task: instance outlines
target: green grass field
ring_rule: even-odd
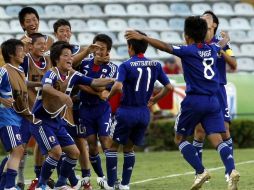
[[[159,152],[137,153],[136,164],[134,169],[133,176],[131,182],[131,189],[134,190],[188,190],[192,183],[194,178],[194,174],[192,173],[192,169],[184,160],[181,155],[178,151],[172,151],[170,152]],[[254,190],[254,182],[253,178],[254,164],[254,149],[239,149],[235,151],[235,160],[237,164],[237,169],[241,175],[239,189],[242,190]],[[227,190],[227,185],[224,176],[224,169],[220,160],[218,153],[214,150],[204,150],[204,162],[205,166],[209,169],[213,168],[215,170],[211,171],[212,178],[209,183],[204,184],[202,190]],[[28,164],[25,171],[26,179],[31,179],[34,177],[33,170],[33,160],[31,155],[28,160]],[[119,172],[118,176],[121,178],[122,159],[122,154],[119,154]],[[92,182],[94,189],[99,189],[95,182],[96,178],[94,173],[92,173]],[[105,160],[103,155],[102,160],[104,167],[105,165]],[[77,175],[81,174],[77,170]]]

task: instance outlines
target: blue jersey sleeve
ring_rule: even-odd
[[[75,83],[77,86],[78,84],[85,85],[89,85],[90,86],[93,80],[92,78],[88,77],[87,77],[81,73],[79,72],[75,72],[75,76],[74,77],[76,78]]]
[[[173,50],[172,54],[177,55],[175,56],[181,57],[185,56],[188,52],[188,46],[182,46],[184,45],[180,46],[173,45],[173,47],[172,45]]]
[[[158,64],[158,80],[161,84],[165,86],[170,83],[169,79],[164,72],[161,66],[161,64]]]
[[[118,69],[117,78],[115,79],[119,82],[124,82],[126,78],[127,72],[126,65],[125,64],[121,64]]]
[[[50,70],[48,71],[47,71],[43,77],[42,81],[42,85],[48,84],[52,86],[53,86],[53,84],[57,81],[57,77],[56,73]]]

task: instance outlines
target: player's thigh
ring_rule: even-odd
[[[128,142],[129,136],[131,132],[131,126],[135,125],[134,124],[131,116],[130,117],[131,111],[126,109],[120,108],[119,108],[116,113],[114,123],[115,121],[114,127],[114,131],[112,131],[113,135],[113,140],[119,144],[125,144]]]
[[[89,114],[83,114],[81,118],[80,116],[80,127],[83,129],[81,130],[85,130],[85,137],[89,137],[88,136],[96,134],[97,136],[98,130],[96,124],[96,119],[93,118],[93,115]]]
[[[9,152],[16,147],[17,147],[23,144],[22,138],[20,132],[19,127],[15,126],[5,126],[0,128],[0,135],[1,141],[3,145],[6,152]]]
[[[111,114],[111,110],[110,106],[107,106],[105,109],[105,111],[103,113],[97,121],[98,130],[98,134],[99,138],[101,136],[109,136],[110,134],[110,126]]]
[[[31,132],[34,137],[36,141],[37,142],[42,154],[45,155],[53,148],[56,146],[59,146],[59,142],[55,133],[55,130],[50,126],[44,123],[41,124],[43,125],[34,125],[32,130],[31,131]]]
[[[229,109],[227,101],[227,95],[226,90],[224,86],[225,85],[220,85],[220,87],[217,93],[217,97],[220,105],[223,117],[225,122],[230,122],[231,120],[231,115],[230,117]]]
[[[23,118],[22,123],[20,129],[20,131],[22,138],[23,143],[26,144],[28,143],[31,137],[31,133],[30,130],[31,124],[28,120],[24,119]]]

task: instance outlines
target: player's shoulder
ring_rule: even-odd
[[[7,69],[4,67],[0,67],[0,77],[2,77],[7,73]]]
[[[82,65],[88,65],[94,62],[94,57],[87,57],[89,58],[84,58],[82,61]]]
[[[106,65],[112,69],[110,70],[115,70],[119,67],[117,65],[112,62],[110,62]]]
[[[47,78],[54,79],[57,77],[57,73],[55,72],[54,68],[49,69],[51,70],[46,71],[45,75]]]
[[[81,46],[77,44],[71,44],[72,50],[72,55],[75,55],[79,53],[81,49]]]

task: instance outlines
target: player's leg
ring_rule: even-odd
[[[7,189],[14,188],[15,186],[15,180],[17,175],[17,171],[20,163],[21,158],[22,158],[24,153],[24,149],[22,145],[23,144],[21,136],[19,129],[19,127],[13,126],[5,126],[7,127],[2,127],[0,130],[0,137],[6,151],[10,152],[9,157],[2,175],[0,187],[2,189]]]
[[[205,131],[200,123],[195,127],[194,136],[194,138],[193,143],[192,143],[196,150],[198,154],[198,156],[201,162],[202,162],[203,144],[204,145],[205,138],[206,136]]]
[[[66,186],[67,180],[70,175],[74,169],[77,163],[80,153],[74,141],[70,135],[67,132],[64,126],[60,126],[62,127],[57,131],[57,138],[62,148],[63,152],[65,152],[66,156],[61,165],[61,167],[59,175],[58,180],[55,185],[55,189],[61,189],[61,188]]]

